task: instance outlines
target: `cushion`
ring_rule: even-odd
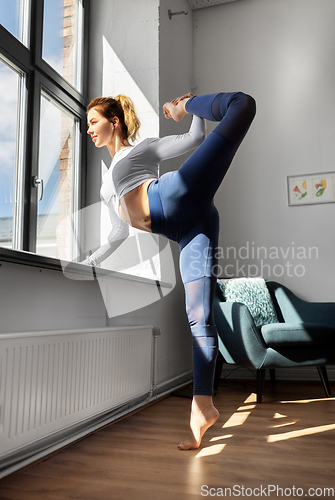
[[[233,279],[218,279],[218,285],[226,302],[237,302],[245,304],[248,308],[254,320],[256,326],[260,327],[267,324],[278,323],[278,319],[276,313],[272,300],[264,279],[262,278],[235,278]]]
[[[260,329],[265,342],[270,347],[304,345],[321,345],[335,343],[335,331],[333,328],[321,325],[301,323],[280,323],[275,325],[271,324],[265,325]]]

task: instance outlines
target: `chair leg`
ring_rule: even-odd
[[[264,369],[258,369],[257,372],[257,403],[259,403],[259,405],[262,401],[262,392],[265,378],[266,370]]]
[[[214,379],[214,390],[216,390],[218,389],[221,376],[222,369],[224,361],[224,359],[222,355],[219,350],[216,362],[216,365]]]
[[[317,369],[321,380],[327,397],[330,397],[331,393],[331,391],[328,377],[326,367],[324,366],[317,366]]]
[[[271,385],[274,386],[276,385],[276,376],[275,369],[269,369]]]

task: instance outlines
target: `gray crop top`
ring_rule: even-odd
[[[200,145],[205,137],[205,120],[197,116],[193,116],[189,132],[179,135],[173,135],[162,138],[150,138],[146,139],[136,146],[131,146],[118,151],[113,158],[110,168],[103,177],[103,182],[100,193],[101,199],[108,207],[112,226],[112,230],[108,237],[108,242],[102,246],[86,259],[83,263],[95,266],[107,258],[127,237],[129,233],[128,225],[118,217],[118,209],[120,198],[149,179],[157,179],[160,161],[182,155]]]

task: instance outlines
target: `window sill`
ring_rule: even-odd
[[[171,288],[174,286],[170,283],[164,282],[143,277],[122,273],[101,268],[95,268],[79,263],[61,261],[55,258],[38,255],[34,253],[18,250],[9,249],[0,247],[0,262],[8,262],[21,265],[29,266],[63,272],[67,274],[75,274],[92,278],[90,279],[107,278],[121,279],[132,282],[138,282],[150,285],[158,286],[166,288]]]

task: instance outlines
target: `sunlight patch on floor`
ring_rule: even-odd
[[[242,406],[237,409],[237,411],[239,411],[253,409],[257,406],[255,405],[249,405],[245,406]]]
[[[250,414],[252,412],[245,412],[239,411],[238,413],[234,413],[227,421],[222,427],[223,428],[235,427],[236,426],[243,425],[246,420]]]
[[[256,393],[251,393],[248,397],[244,402],[245,404],[249,403],[253,403],[257,401],[257,397]]]
[[[297,424],[297,420],[290,420],[290,421],[282,423],[275,424],[270,426],[272,428],[277,428],[286,426],[295,424],[296,422]],[[283,414],[277,413],[275,413],[273,417],[273,419],[279,419],[288,418],[288,416]]]
[[[278,428],[286,426],[293,425],[297,423],[297,421],[290,421],[292,422],[283,423],[270,426],[272,428]]]
[[[281,404],[297,403],[304,404],[314,402],[322,402],[335,401],[335,397],[331,397],[327,398],[326,397],[322,398],[314,399],[298,400],[284,401],[280,401]]]
[[[251,393],[245,400],[243,405],[237,408],[236,412],[228,419],[222,427],[223,428],[235,427],[236,426],[243,425],[246,420],[251,412],[244,410],[249,410],[254,409],[256,405],[249,403],[253,403],[257,401],[257,396],[255,393]]]
[[[333,430],[335,429],[335,424],[329,424],[331,425],[326,425],[308,428],[289,432],[276,435],[269,435],[267,439],[267,442],[271,443],[285,440],[298,437],[315,434],[328,431]]]
[[[228,434],[226,435],[214,437],[210,439],[210,442],[217,441],[223,439],[227,439],[233,437],[233,434]]]
[[[216,444],[218,445],[213,445],[202,449],[196,456],[196,458],[201,458],[214,455],[221,453],[224,448],[227,445],[225,444]]]

